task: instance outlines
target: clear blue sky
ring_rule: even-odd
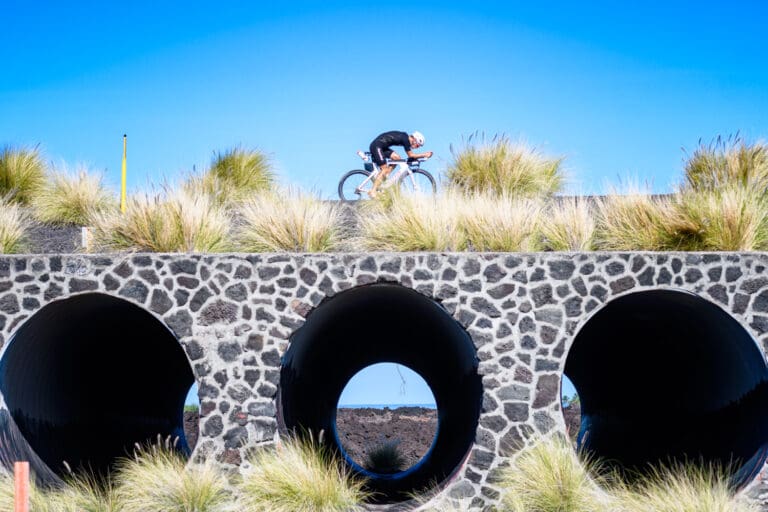
[[[129,135],[129,186],[131,190],[208,165],[214,152],[241,145],[271,153],[283,181],[333,197],[338,177],[358,162],[354,152],[383,130],[422,130],[436,157],[430,168],[438,174],[452,158],[448,148],[475,130],[521,138],[549,154],[565,156],[574,192],[600,192],[620,178],[633,177],[652,182],[656,191],[666,191],[679,176],[685,148],[692,150],[699,141],[739,131],[749,140],[768,137],[768,74],[765,27],[768,23],[768,1],[626,2],[452,2],[448,1],[374,2],[174,2],[53,2],[3,0],[0,39],[0,145],[42,145],[48,160],[107,171],[109,184],[118,185],[123,132]]]

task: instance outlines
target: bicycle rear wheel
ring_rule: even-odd
[[[399,183],[401,191],[407,194],[415,194],[434,195],[436,192],[436,182],[432,175],[426,171],[421,169],[416,169],[409,174],[407,173],[401,177]]]
[[[368,171],[358,169],[347,172],[341,179],[338,186],[338,192],[340,200],[350,202],[368,198],[368,192],[371,188],[373,184],[373,180],[367,178],[372,174]]]

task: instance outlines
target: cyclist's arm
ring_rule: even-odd
[[[421,153],[415,153],[415,152],[408,150],[407,153],[409,159],[413,159],[430,158],[433,154],[432,150],[427,152]]]

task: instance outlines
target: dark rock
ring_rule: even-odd
[[[197,262],[189,259],[183,259],[181,260],[173,260],[169,266],[170,271],[173,275],[182,274],[197,275]]]
[[[146,301],[149,291],[146,285],[140,281],[135,279],[132,279],[126,283],[118,293],[120,295],[124,297],[136,300],[138,302],[143,303]]]
[[[168,327],[172,329],[178,338],[192,335],[191,326],[193,321],[191,316],[188,312],[181,310],[165,318],[165,321]]]
[[[223,361],[232,362],[236,360],[242,353],[242,349],[237,342],[221,342],[217,348],[217,352]]]
[[[93,280],[89,280],[76,278],[72,278],[69,282],[69,289],[70,293],[75,293],[89,291],[94,291],[98,289],[98,282]]]
[[[221,300],[217,300],[203,308],[200,315],[200,325],[211,325],[219,323],[231,324],[235,322],[237,318],[238,305]]]
[[[561,261],[548,262],[550,277],[557,280],[565,280],[570,278],[573,274],[575,270],[575,265],[572,261],[566,260],[559,260]]]
[[[537,382],[533,407],[536,408],[540,408],[548,405],[552,403],[556,400],[559,390],[560,378],[556,375],[541,375]]]
[[[163,290],[158,289],[154,289],[152,295],[150,306],[151,310],[159,314],[164,314],[173,307],[173,302]]]

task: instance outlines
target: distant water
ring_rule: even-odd
[[[384,408],[394,409],[402,407],[417,407],[429,409],[436,409],[436,404],[432,403],[425,404],[339,404],[338,408],[352,409],[361,408],[386,409]]]

